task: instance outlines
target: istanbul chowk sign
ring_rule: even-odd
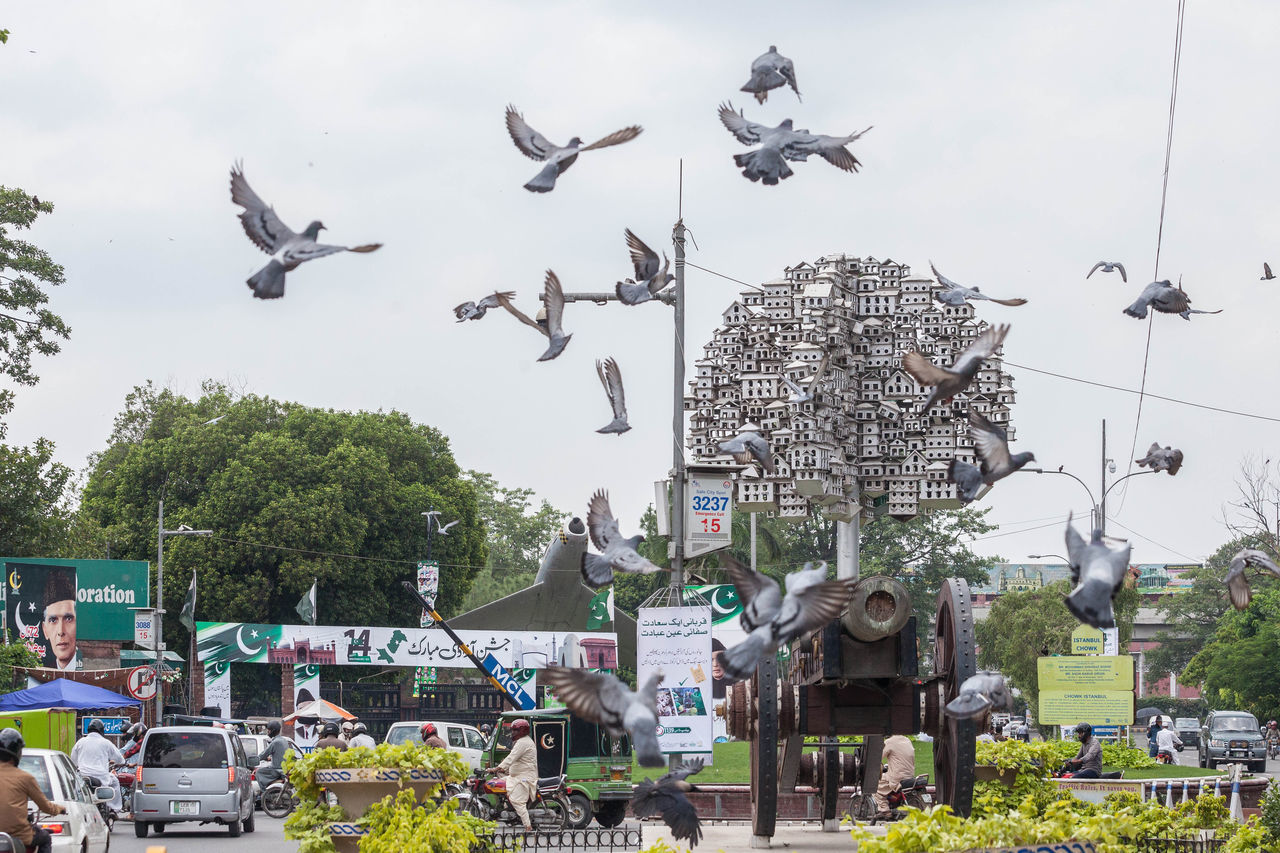
[[[197,656],[202,663],[263,663],[329,665],[420,666],[471,668],[471,662],[442,629],[436,628],[413,628],[291,625],[227,622],[197,622]],[[599,669],[601,659],[616,660],[616,633],[564,631],[462,631],[456,632],[480,659],[491,653],[507,669],[537,669],[556,664]]]

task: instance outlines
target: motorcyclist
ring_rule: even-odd
[[[1273,753],[1280,749],[1280,726],[1278,726],[1276,720],[1270,720],[1267,725],[1264,735],[1265,740],[1268,746],[1268,752]]]
[[[1166,720],[1156,737],[1157,749],[1157,757],[1168,756],[1171,764],[1177,764],[1178,751],[1182,749],[1183,744]]]
[[[518,719],[511,724],[512,749],[506,758],[495,768],[498,772],[507,774],[506,785],[507,798],[526,831],[533,829],[528,813],[527,803],[535,797],[538,774],[537,767],[537,751],[533,740],[530,736],[531,728],[528,720]]]
[[[446,749],[448,744],[439,736],[436,725],[431,722],[427,722],[422,725],[420,732],[421,738],[425,746],[435,748]]]
[[[349,748],[363,747],[376,748],[376,741],[368,734],[367,726],[362,722],[356,722],[353,727],[352,731],[352,735],[349,741]]]
[[[87,734],[76,742],[71,751],[70,758],[82,775],[91,780],[95,780],[95,786],[106,786],[112,789],[113,797],[108,806],[116,812],[124,811],[119,780],[112,771],[112,764],[124,764],[124,757],[119,749],[104,737],[105,727],[101,719],[95,719],[90,722]]]
[[[314,749],[319,750],[331,747],[336,748],[341,751],[345,751],[348,747],[347,742],[340,737],[340,728],[338,723],[332,721],[324,724],[321,733],[321,737],[315,744]]]
[[[12,728],[0,729],[0,832],[5,832],[24,845],[29,850],[33,848],[38,853],[51,853],[51,835],[47,829],[33,827],[28,820],[27,809],[28,800],[33,801],[41,811],[50,815],[64,814],[65,808],[46,799],[34,777],[17,767],[25,744],[21,732]]]
[[[144,723],[139,722],[132,725],[126,733],[128,739],[122,751],[126,764],[136,765],[140,762],[140,752],[143,739],[148,729]]]
[[[341,724],[341,732],[340,737],[350,745],[350,741],[353,736],[354,725],[349,719]]]
[[[288,742],[281,734],[281,723],[276,720],[270,720],[267,725],[267,733],[270,739],[260,755],[260,763],[254,774],[262,790],[283,777],[283,760],[288,751]]]
[[[1157,749],[1156,739],[1161,727],[1161,718],[1159,714],[1152,717],[1146,732],[1149,757],[1156,758],[1157,754]]]
[[[884,739],[882,759],[886,769],[881,774],[877,790],[874,796],[878,811],[882,812],[888,810],[888,795],[892,792],[900,790],[901,782],[915,778],[915,754],[913,745],[909,739],[901,735],[894,735]]]
[[[1092,725],[1082,722],[1076,726],[1075,731],[1080,746],[1076,756],[1065,763],[1066,768],[1075,771],[1070,775],[1074,778],[1099,778],[1101,773],[1102,757],[1102,752],[1100,744],[1093,736]]]

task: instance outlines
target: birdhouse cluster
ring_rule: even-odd
[[[933,299],[944,288],[930,278],[912,275],[909,265],[837,253],[786,268],[783,276],[742,293],[722,314],[723,321],[697,361],[685,407],[690,413],[689,447],[700,464],[737,464],[717,452],[717,444],[749,428],[769,440],[776,469],[772,476],[754,467],[742,472],[736,484],[739,511],[762,511],[799,521],[817,507],[826,517],[850,521],[858,509],[855,499],[905,520],[925,510],[959,506],[955,485],[946,481],[948,464],[953,458],[977,464],[965,421],[972,408],[1015,437],[1009,414],[1016,395],[998,354],[986,360],[969,389],[923,412],[929,393],[903,369],[903,354],[916,349],[945,368],[989,325],[975,318],[973,305],[949,306]]]

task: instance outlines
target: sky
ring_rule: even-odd
[[[672,322],[666,306],[569,305],[564,326],[574,337],[561,358],[537,364],[545,340],[502,312],[458,325],[452,306],[501,288],[532,316],[549,267],[570,291],[604,291],[630,272],[623,228],[666,250],[681,201],[693,263],[754,284],[779,276],[785,266],[837,252],[899,260],[926,274],[930,258],[950,279],[1031,302],[1022,308],[979,305],[980,319],[1011,323],[1005,361],[1131,389],[1141,383],[1148,324],[1121,315],[1155,270],[1177,2],[969,3],[470,3],[26,3],[0,12],[10,43],[0,47],[0,180],[57,205],[26,236],[67,269],[49,305],[73,327],[60,355],[37,360],[38,386],[18,389],[9,441],[55,440],[59,460],[79,470],[104,445],[129,389],[148,380],[196,397],[202,380],[328,409],[400,410],[448,435],[458,462],[582,515],[592,491],[605,487],[628,534],[671,467]],[[1146,388],[1156,394],[1278,418],[1277,362],[1266,318],[1280,306],[1280,282],[1258,281],[1280,225],[1280,99],[1272,34],[1280,30],[1280,4],[1221,0],[1188,3],[1158,277],[1181,279],[1197,308],[1223,309],[1222,315],[1154,318]],[[1110,533],[1133,538],[1133,562],[1197,562],[1221,545],[1242,459],[1272,459],[1279,424],[1146,399],[1135,441],[1139,451],[1155,440],[1185,451],[1181,473],[1132,479],[1109,498]],[[1031,450],[1046,469],[1063,465],[1099,490],[1102,420],[1121,476],[1131,457],[1138,397],[1008,367],[1017,389],[1015,450]],[[268,260],[243,235],[226,181],[237,159],[254,188],[296,231],[321,218],[328,242],[386,244],[376,254],[326,257],[289,273],[285,299],[256,301],[243,281]],[[747,182],[730,159],[745,149],[719,125],[715,108],[726,99],[763,125],[789,119],[820,134],[875,128],[851,146],[863,169],[850,175],[814,157],[776,188]],[[1000,529],[973,549],[1015,561],[1062,550],[1066,511],[1088,516],[1085,491],[1066,478],[1019,474],[997,485],[981,502]],[[583,154],[549,195],[521,189],[540,167],[514,149],[502,122],[507,103],[552,141],[593,140],[632,123],[645,128],[633,143]],[[686,355],[690,367],[741,286],[688,269]],[[762,106],[740,90],[753,58],[773,44],[794,60],[803,101],[781,88]],[[611,417],[593,362],[608,355],[620,362],[633,429],[622,437],[595,434]],[[1130,277],[1085,273],[1102,259],[1123,261]]]

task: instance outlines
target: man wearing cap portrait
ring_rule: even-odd
[[[44,594],[44,604],[41,631],[49,646],[45,661],[46,665],[51,664],[60,670],[77,670],[83,668],[77,645],[76,622],[76,577],[74,569],[51,567],[47,572]]]

